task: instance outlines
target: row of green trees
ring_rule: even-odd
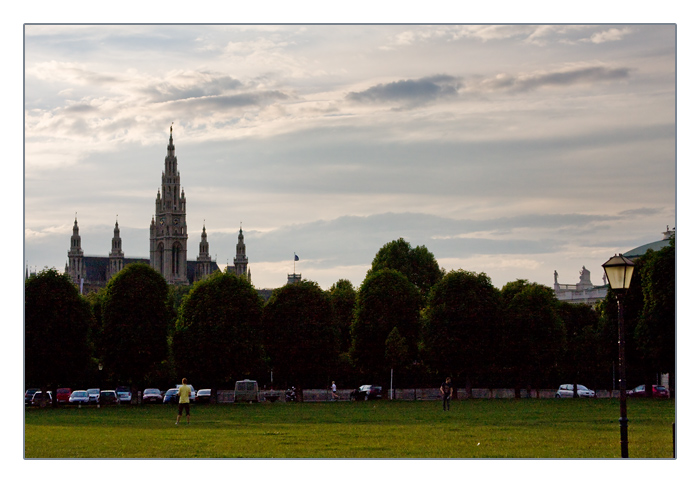
[[[387,244],[378,251],[363,283],[357,290],[343,278],[326,291],[308,279],[276,289],[266,303],[245,279],[220,272],[189,287],[168,287],[162,276],[145,264],[131,264],[112,278],[104,289],[82,298],[68,278],[50,269],[28,279],[25,288],[25,373],[27,384],[50,388],[103,383],[166,387],[184,375],[199,387],[223,388],[244,377],[256,378],[262,385],[309,387],[326,387],[335,379],[342,388],[367,383],[387,385],[392,371],[396,387],[436,386],[447,374],[461,387],[496,387],[531,388],[554,387],[563,382],[584,384],[597,388],[612,388],[617,357],[617,311],[612,294],[595,308],[558,302],[552,288],[518,279],[497,290],[486,274],[459,270],[444,273],[431,253],[423,246],[413,247],[401,238]],[[675,245],[639,258],[632,287],[626,301],[626,321],[628,329],[628,380],[651,383],[659,372],[675,372]]]

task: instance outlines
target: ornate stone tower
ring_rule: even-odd
[[[122,249],[122,244],[118,222],[115,222],[114,235],[112,241],[112,248],[109,257],[109,265],[106,277],[108,280],[121,270],[124,266],[124,255]]]
[[[211,258],[209,254],[209,246],[205,226],[203,227],[200,244],[199,245],[199,254],[197,259],[195,281],[201,280],[207,277],[211,272]]]
[[[238,241],[236,248],[236,256],[234,260],[235,273],[237,276],[241,276],[246,277],[250,280],[250,275],[247,270],[248,260],[246,253],[246,249],[244,241],[244,237],[242,231],[242,226],[239,230]]]
[[[162,182],[155,203],[155,216],[152,220],[150,230],[150,263],[153,268],[164,276],[165,280],[170,284],[187,284],[187,247],[186,200],[184,191],[180,185],[180,175],[178,170],[171,125],[170,132],[170,137],[165,160],[165,169],[162,174]]]
[[[74,283],[79,284],[81,280],[85,278],[85,269],[83,261],[83,251],[81,247],[81,238],[79,234],[79,229],[77,221],[77,214],[76,216],[73,228],[73,234],[71,237],[71,244],[70,249],[68,252],[68,264],[67,271],[70,275],[71,278]]]

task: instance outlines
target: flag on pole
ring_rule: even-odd
[[[296,254],[296,252],[294,256],[294,261],[299,261],[299,258]]]

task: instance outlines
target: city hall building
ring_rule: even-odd
[[[188,232],[186,218],[186,199],[184,190],[181,186],[171,127],[164,169],[155,201],[155,212],[150,223],[150,258],[128,258],[124,256],[118,221],[115,224],[109,256],[85,256],[82,249],[77,216],[74,223],[65,271],[82,292],[95,291],[106,285],[109,279],[130,263],[147,263],[163,276],[168,284],[179,285],[188,285],[205,278],[212,273],[220,271],[216,261],[211,260],[205,225],[203,225],[197,260],[187,260],[188,244]],[[235,257],[233,266],[227,266],[225,271],[251,279],[242,227],[239,231]]]

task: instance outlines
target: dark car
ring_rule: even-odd
[[[119,404],[120,400],[115,390],[104,390],[100,392],[99,399],[99,403],[102,405],[110,405]]]
[[[195,402],[198,403],[209,403],[211,399],[211,389],[200,389],[197,393],[195,397]]]
[[[176,388],[172,388],[167,390],[162,400],[164,404],[176,404],[179,402],[178,389]]]
[[[668,390],[664,386],[656,385],[652,385],[652,397],[657,398],[668,398],[669,394]],[[640,385],[632,389],[627,391],[627,397],[646,397],[646,385]]]
[[[34,393],[32,397],[31,404],[33,406],[38,406],[43,407],[51,404],[52,400],[52,394],[50,390],[45,393],[39,390]]]
[[[41,389],[37,388],[30,388],[25,391],[25,405],[31,405],[32,399],[35,393]]]
[[[351,393],[350,398],[356,400],[365,400],[380,399],[382,396],[382,386],[364,385],[356,389]]]
[[[156,388],[148,388],[143,391],[142,401],[144,404],[151,403],[160,403],[164,400],[161,391]]]
[[[70,388],[58,388],[56,392],[56,399],[58,403],[68,403],[72,392]]]

